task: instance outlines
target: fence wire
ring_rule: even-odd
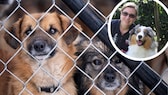
[[[17,94],[22,95],[25,90],[30,94],[33,95],[33,94],[27,87],[28,84],[35,75],[41,70],[46,73],[47,73],[49,77],[53,78],[54,80],[58,82],[59,86],[58,87],[53,93],[53,95],[56,94],[59,89],[64,91],[63,92],[67,95],[71,95],[71,93],[69,93],[62,87],[62,83],[61,83],[73,69],[77,69],[80,72],[91,81],[91,85],[87,88],[83,94],[89,94],[92,89],[95,88],[103,95],[106,95],[106,91],[105,93],[99,86],[97,86],[96,82],[105,70],[109,67],[113,68],[116,72],[120,74],[126,80],[125,85],[123,85],[119,91],[115,94],[119,95],[126,87],[127,86],[134,91],[134,94],[128,94],[131,95],[152,95],[155,89],[163,82],[162,78],[161,77],[157,83],[152,85],[152,90],[151,88],[148,92],[144,92],[144,91],[146,84],[143,83],[135,73],[139,71],[142,66],[146,66],[158,76],[160,77],[160,75],[151,68],[143,61],[139,63],[136,67],[136,68],[131,70],[129,75],[127,76],[122,73],[125,73],[121,71],[110,63],[112,58],[117,55],[117,51],[115,51],[108,56],[99,48],[95,45],[93,40],[97,38],[97,36],[99,37],[103,29],[107,26],[108,20],[110,15],[109,15],[113,8],[119,1],[115,0],[108,0],[103,1],[104,3],[101,2],[101,0],[94,0],[96,1],[88,0],[84,0],[84,4],[82,8],[74,14],[68,6],[62,0],[38,0],[32,1],[34,0],[27,1],[29,2],[22,0],[15,0],[17,1],[13,1],[13,6],[4,10],[8,11],[8,13],[4,12],[3,11],[4,15],[1,14],[0,31],[5,31],[5,32],[13,37],[13,38],[19,42],[20,46],[15,52],[12,52],[12,56],[8,57],[10,58],[4,58],[8,60],[3,60],[4,55],[1,55],[0,64],[0,76],[2,76],[5,72],[9,73],[12,77],[16,78],[23,86],[23,89]],[[55,45],[48,55],[53,52],[53,50],[57,48],[61,51],[63,52],[63,54],[67,56],[67,59],[71,59],[74,64],[70,69],[60,80],[55,78],[52,74],[43,67],[44,64],[42,62],[38,60],[32,55],[29,52],[25,47],[24,49],[24,44],[35,31],[35,30],[39,29],[46,35],[56,42],[60,40],[71,28],[75,28],[77,30],[87,39],[88,43],[87,45],[80,54],[75,59],[70,55],[60,46]],[[55,39],[47,33],[45,31],[40,25],[39,27],[40,20],[44,18],[48,12],[54,12],[56,11],[64,15],[71,21],[70,25],[58,39]],[[8,67],[13,60],[22,50],[24,51],[38,62],[40,65],[38,69],[34,71],[34,73],[30,76],[26,82],[22,80],[12,72],[8,69],[13,67]],[[78,67],[78,62],[85,54],[91,47],[100,55],[107,60],[107,63],[95,77],[92,77],[85,71],[79,66]],[[32,30],[30,34],[22,40],[19,39],[13,35],[9,29],[9,27],[21,17],[24,15],[22,14],[25,14],[31,17],[37,23],[36,27]],[[95,29],[93,30],[97,32],[92,33],[89,26],[88,27],[80,20],[79,19],[81,14],[84,12],[87,7],[88,7],[93,10],[104,23],[98,28],[100,29]],[[34,12],[41,12],[45,13],[41,16],[41,18],[37,20],[30,14]],[[139,87],[135,87],[136,85],[132,84],[131,79],[136,76],[138,79],[137,83],[138,82]],[[83,31],[80,30],[74,23],[74,22],[78,22],[82,26],[84,26]],[[99,3],[100,5],[105,3],[105,11],[102,7],[99,10],[99,6],[96,6],[96,3]],[[5,44],[4,47],[2,41],[1,40],[0,46],[2,50],[5,49]],[[168,89],[168,86],[165,82],[164,86]],[[0,32],[0,36],[4,32]],[[33,5],[27,5],[30,4],[32,4],[37,3]],[[112,6],[109,4],[113,4]],[[76,6],[78,6],[77,3]],[[106,6],[107,3],[108,6]],[[41,6],[44,5],[46,6]],[[40,9],[35,9],[38,8]]]

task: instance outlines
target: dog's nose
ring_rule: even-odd
[[[46,42],[44,41],[35,41],[34,43],[34,47],[33,48],[38,52],[40,52],[44,50],[46,45]]]
[[[106,71],[104,75],[104,79],[108,82],[114,82],[114,81],[116,77],[115,71],[111,68],[107,70]]]
[[[142,37],[142,35],[138,35],[138,39],[141,39]]]

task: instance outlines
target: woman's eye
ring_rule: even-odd
[[[58,30],[54,28],[50,28],[49,30],[49,34],[55,34],[57,31]]]

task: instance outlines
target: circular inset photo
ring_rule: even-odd
[[[132,1],[126,0],[122,0],[113,10],[110,15],[109,21],[108,24],[108,35],[111,42],[115,49],[123,56],[132,60],[139,61],[144,61],[152,59],[160,55],[168,46],[168,10],[166,6],[158,0],[130,0]]]

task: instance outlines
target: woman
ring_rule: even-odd
[[[114,41],[116,44],[116,45],[121,51],[126,52],[128,49],[128,43],[129,31],[135,26],[134,23],[136,21],[138,13],[138,7],[135,3],[131,2],[128,2],[124,4],[120,10],[120,19],[112,20],[111,29],[112,29],[112,34]]]

